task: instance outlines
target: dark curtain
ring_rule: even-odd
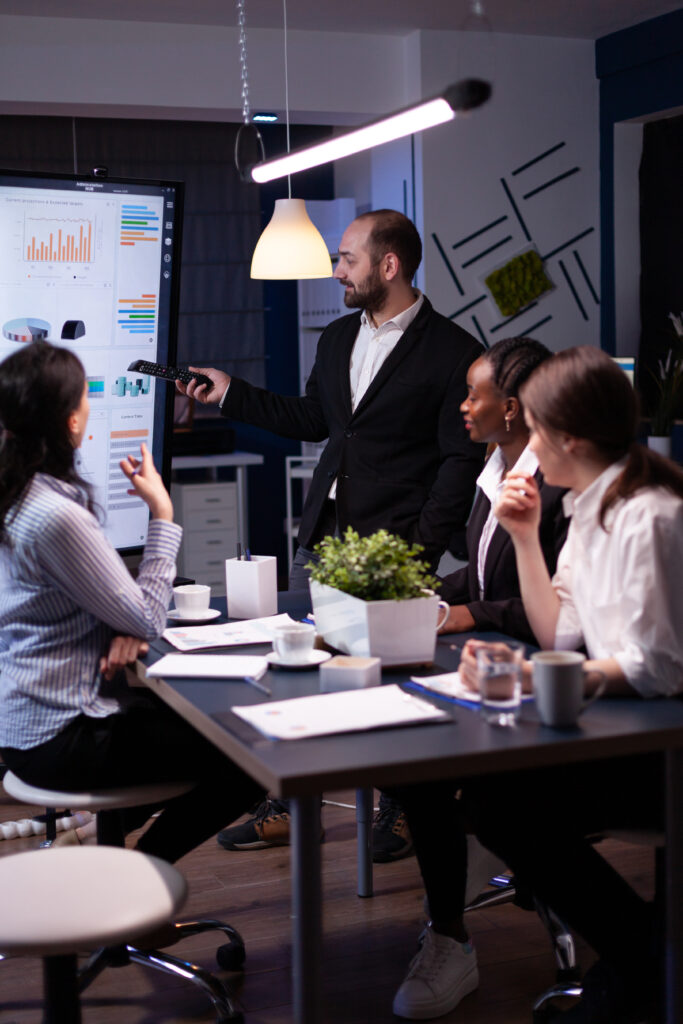
[[[6,168],[74,173],[74,124],[78,173],[89,173],[94,166],[107,166],[110,176],[184,181],[186,186],[178,334],[178,363],[216,366],[260,384],[265,384],[264,349],[263,284],[249,278],[251,255],[262,228],[259,187],[242,182],[234,166],[234,144],[237,125],[198,122],[13,116],[0,116],[0,165]]]
[[[672,312],[680,316],[683,307],[683,115],[650,122],[644,126],[642,155],[640,169],[641,304],[641,338],[639,358],[639,384],[646,410],[654,395],[654,386],[648,371],[657,372],[657,361],[665,357],[675,336],[668,314]],[[676,412],[679,418],[683,415],[683,397]]]

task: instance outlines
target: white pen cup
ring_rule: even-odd
[[[606,676],[601,672],[602,680],[595,692],[588,698],[584,698],[585,678],[585,656],[579,651],[542,651],[531,654],[532,670],[532,684],[538,713],[542,723],[550,727],[565,728],[575,725],[578,718],[589,705],[602,694],[606,685]]]
[[[277,614],[277,561],[275,556],[259,556],[253,555],[248,558],[227,559],[225,563],[226,581],[227,613],[229,618],[242,619],[258,618]]]
[[[305,662],[313,648],[316,633],[315,626],[311,624],[293,622],[276,627],[273,631],[273,649],[278,659],[285,664],[301,664]]]
[[[522,667],[524,652],[524,644],[512,641],[506,642],[493,642],[482,644],[476,648],[477,674],[481,703],[481,715],[491,724],[502,726],[510,726],[516,723],[520,716],[522,687]]]
[[[211,590],[210,586],[198,584],[185,584],[173,588],[173,596],[175,607],[179,615],[188,619],[205,617],[210,605]]]

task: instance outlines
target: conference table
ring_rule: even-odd
[[[261,734],[231,711],[231,707],[309,695],[319,692],[319,671],[269,670],[262,681],[273,692],[270,698],[241,680],[167,679],[146,677],[145,668],[174,649],[160,638],[136,667],[137,676],[170,706],[274,795],[291,801],[292,966],[294,1018],[297,1024],[320,1024],[324,1019],[321,995],[321,941],[322,937],[320,811],[322,793],[353,788],[359,791],[358,813],[363,836],[359,861],[359,893],[371,894],[371,882],[368,878],[371,809],[368,798],[369,788],[502,772],[662,751],[666,763],[665,956],[667,1024],[679,1024],[683,1019],[683,700],[602,699],[590,706],[573,729],[550,729],[540,723],[533,704],[524,703],[519,724],[508,729],[488,725],[475,711],[433,696],[426,698],[450,713],[446,722],[294,740],[272,740]],[[406,683],[412,674],[433,674],[456,669],[465,634],[439,636],[433,668],[383,670],[383,682]],[[280,594],[279,609],[301,619],[311,606],[305,594]],[[265,654],[261,645],[226,649],[226,653]]]

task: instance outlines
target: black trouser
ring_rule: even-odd
[[[661,828],[664,817],[664,788],[663,759],[658,755],[644,755],[625,759],[613,759],[484,777],[467,782],[463,787],[463,807],[482,842],[502,858],[518,878],[555,911],[605,959],[623,969],[639,970],[647,956],[654,956],[654,911],[602,857],[588,837],[609,828]]]
[[[137,850],[174,862],[244,813],[265,791],[212,744],[157,699],[150,696],[123,713],[99,719],[80,715],[50,741],[28,750],[5,748],[2,752],[6,765],[27,783],[52,789],[77,792],[89,789],[177,781],[195,782],[193,789],[167,803],[161,813],[137,842]],[[131,808],[123,814],[123,826],[126,833],[142,825],[158,807]]]
[[[456,921],[463,913],[467,864],[466,825],[509,866],[522,885],[552,908],[604,958],[620,965],[641,956],[653,933],[653,910],[604,859],[587,837],[609,828],[662,828],[664,789],[662,762],[658,754],[620,760],[608,760],[490,776],[458,782],[445,781],[393,788],[385,791],[404,808],[429,903],[430,915],[438,921]],[[462,789],[462,800],[454,800],[456,789]]]
[[[401,806],[404,812],[422,876],[429,905],[430,916],[441,923],[459,920],[464,911],[467,864],[466,830],[460,802],[454,798],[461,783],[451,781],[384,788],[383,793]]]

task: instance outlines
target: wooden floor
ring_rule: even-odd
[[[415,858],[375,867],[375,898],[362,900],[355,896],[355,827],[353,811],[328,805],[322,809],[327,841],[323,845],[325,996],[325,1024],[381,1024],[398,1021],[391,1013],[392,998],[413,953],[422,918],[422,891]],[[289,849],[284,848],[242,853],[224,851],[212,840],[179,863],[189,882],[190,894],[183,917],[208,916],[226,919],[243,933],[248,952],[244,974],[224,974],[214,966],[215,936],[198,936],[174,947],[172,952],[215,971],[229,983],[248,1024],[287,1024],[291,1023]],[[470,914],[467,920],[477,949],[481,977],[479,989],[442,1020],[446,1024],[530,1024],[532,999],[554,981],[554,963],[546,935],[536,916],[510,905]],[[216,1019],[208,1002],[192,984],[134,965],[105,972],[82,996],[83,1024],[202,1024]],[[41,966],[36,959],[13,959],[0,962],[0,1023],[5,1024],[37,1024],[41,1019]],[[652,856],[650,850],[613,843],[601,847],[643,894],[652,893]],[[17,805],[2,794],[0,798],[0,822],[29,817],[37,810]],[[38,846],[39,839],[0,840],[0,857]],[[581,964],[590,964],[590,952],[580,948]],[[354,794],[335,794],[333,799],[352,802]]]

